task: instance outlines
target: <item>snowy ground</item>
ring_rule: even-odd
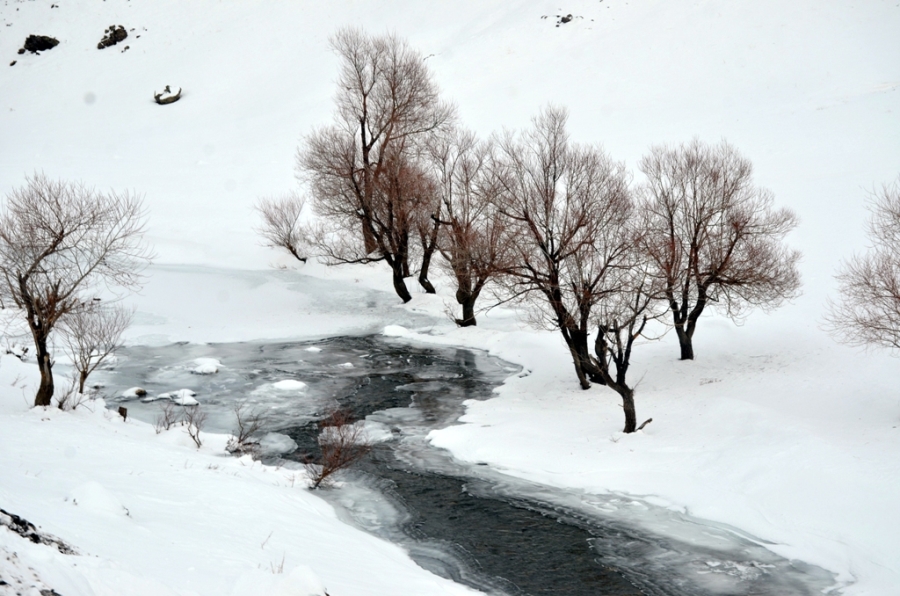
[[[471,404],[463,423],[432,437],[463,459],[488,462],[510,474],[583,491],[621,491],[737,527],[769,542],[778,553],[816,563],[838,574],[846,594],[888,595],[900,592],[900,513],[895,498],[900,490],[900,375],[891,356],[839,347],[819,329],[825,298],[834,291],[833,273],[840,260],[863,248],[866,190],[896,177],[900,166],[900,8],[895,0],[858,2],[692,1],[455,2],[431,6],[416,2],[236,3],[119,0],[103,2],[1,0],[0,25],[0,193],[20,185],[31,171],[144,193],[150,215],[148,237],[159,255],[142,292],[131,299],[140,312],[128,338],[135,343],[235,341],[388,331],[429,341],[480,347],[525,367],[531,374],[510,380],[492,401]],[[742,327],[711,317],[700,322],[694,363],[677,363],[674,337],[638,347],[634,372],[639,419],[655,419],[641,434],[623,437],[615,395],[600,388],[579,392],[557,336],[528,329],[511,310],[494,310],[476,329],[456,330],[443,315],[443,300],[418,294],[410,305],[399,307],[378,267],[327,269],[315,262],[295,271],[290,261],[259,245],[252,229],[254,198],[294,188],[293,155],[301,135],[328,119],[337,61],[327,50],[326,36],[345,23],[397,32],[423,51],[448,97],[457,100],[463,121],[480,132],[521,127],[547,101],[569,106],[576,139],[602,142],[612,155],[632,166],[652,143],[727,139],[754,161],[757,181],[775,192],[777,203],[797,210],[802,223],[789,241],[803,251],[804,296],[775,314],[753,314]],[[305,594],[448,594],[469,592],[419,570],[401,550],[340,524],[329,507],[297,485],[292,473],[222,456],[223,438],[210,437],[199,453],[181,433],[156,435],[151,427],[94,409],[73,414],[27,409],[35,368],[4,356],[0,368],[0,505],[76,546],[81,557],[61,555],[0,530],[0,552],[16,552],[18,564],[0,556],[0,576],[33,568],[44,583],[62,594]],[[29,33],[54,35],[61,45],[39,56],[15,54]],[[104,29],[114,22],[132,30],[125,45],[96,50]],[[151,98],[166,85],[185,88],[181,102],[160,108]],[[555,28],[559,12],[580,17]]]

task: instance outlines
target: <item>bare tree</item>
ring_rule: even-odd
[[[321,421],[319,425],[322,430],[319,437],[319,444],[321,452],[320,460],[307,463],[307,469],[313,484],[311,488],[317,488],[327,479],[336,472],[347,467],[360,460],[371,451],[371,446],[361,426],[354,423],[347,411],[339,409],[333,412],[325,419]]]
[[[50,405],[54,390],[49,339],[57,324],[86,301],[84,293],[99,284],[129,288],[139,285],[141,271],[149,260],[149,253],[142,240],[144,215],[140,199],[129,192],[100,193],[81,184],[52,180],[40,173],[27,178],[25,186],[10,192],[0,214],[0,291],[5,299],[22,310],[34,340],[41,381],[34,402],[36,406]]]
[[[639,231],[635,230],[633,247],[624,258],[621,266],[612,271],[606,284],[613,289],[595,308],[594,319],[598,329],[595,345],[595,353],[600,372],[606,384],[621,396],[625,420],[624,433],[631,433],[646,425],[650,419],[637,428],[634,388],[627,379],[635,342],[646,333],[648,323],[664,314],[658,299],[659,292],[655,285],[659,282],[649,272],[650,265],[645,259],[639,248]]]
[[[486,284],[501,273],[509,264],[511,249],[507,220],[499,215],[494,201],[498,194],[498,187],[491,166],[493,143],[478,141],[473,133],[455,130],[448,134],[436,137],[429,147],[438,182],[439,208],[432,219],[440,224],[438,245],[447,270],[456,280],[456,299],[462,308],[462,317],[455,320],[459,326],[476,326],[475,305]]]
[[[583,390],[590,387],[590,381],[605,383],[603,375],[587,346],[593,308],[615,289],[606,282],[629,249],[631,240],[626,226],[632,210],[627,173],[622,165],[612,161],[599,147],[578,145],[569,141],[566,129],[567,111],[549,106],[534,120],[534,127],[519,140],[508,134],[500,143],[501,157],[496,169],[500,188],[496,200],[499,211],[507,221],[514,239],[511,260],[504,277],[509,294],[526,302],[537,323],[560,331],[571,353],[577,377]]]
[[[409,201],[420,205],[427,197],[417,195],[424,189],[417,163],[423,138],[448,124],[454,118],[454,108],[440,101],[437,88],[420,53],[410,48],[406,42],[392,35],[370,36],[356,29],[342,29],[331,38],[332,47],[342,60],[336,99],[335,123],[321,128],[308,135],[297,155],[297,174],[311,185],[315,211],[328,222],[316,237],[326,244],[326,254],[333,263],[371,262],[384,259],[392,269],[394,289],[405,303],[411,299],[403,278],[409,276],[409,234],[414,231],[415,212]],[[350,229],[361,229],[360,237],[352,238],[345,232]]]
[[[79,394],[84,394],[84,387],[87,377],[123,345],[122,334],[132,322],[134,311],[120,306],[103,307],[93,301],[75,308],[62,319],[64,348],[78,374],[77,390]]]
[[[753,185],[751,163],[725,141],[713,147],[696,140],[676,147],[654,146],[639,164],[647,179],[639,209],[646,217],[645,251],[655,266],[655,273],[662,281],[662,296],[669,305],[683,360],[694,358],[692,340],[699,317],[709,305],[732,318],[738,318],[750,307],[772,309],[799,294],[800,280],[797,265],[801,253],[784,246],[783,239],[797,224],[797,217],[789,209],[773,209],[773,193]]]
[[[867,234],[871,243],[870,249],[862,255],[856,255],[844,264],[837,276],[839,284],[840,300],[836,303],[829,301],[829,311],[826,317],[828,330],[839,341],[853,345],[875,345],[890,348],[900,349],[900,176],[892,184],[884,185],[874,193],[874,199],[870,205],[871,215],[867,227]]]
[[[305,205],[305,199],[295,192],[278,197],[259,199],[255,208],[263,221],[256,231],[266,240],[269,246],[283,248],[300,261],[305,263],[307,259],[304,249],[308,242],[307,234],[299,220]]]

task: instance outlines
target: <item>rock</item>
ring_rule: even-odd
[[[166,85],[163,92],[159,93],[154,93],[154,99],[157,104],[162,105],[173,103],[179,100],[183,89],[179,88],[176,94],[172,92],[169,85]]]
[[[18,61],[14,60],[10,63],[10,66],[14,66],[17,62]]]
[[[26,39],[23,47],[20,53],[24,53],[24,51],[28,51],[32,53],[37,53],[41,51],[45,51],[53,48],[59,44],[58,40],[49,36],[35,35],[29,35]]]
[[[112,25],[104,32],[104,36],[98,44],[97,48],[101,50],[117,44],[127,38],[128,34],[125,28],[120,25]]]
[[[147,391],[140,387],[133,387],[123,391],[120,395],[126,398],[143,397],[147,396]]]

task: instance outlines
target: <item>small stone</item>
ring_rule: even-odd
[[[10,63],[10,66],[14,66],[17,62],[18,61],[14,60]]]

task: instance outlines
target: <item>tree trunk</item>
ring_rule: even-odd
[[[47,348],[47,338],[41,336],[35,335],[35,340],[37,352],[36,355],[40,373],[40,384],[35,399],[34,406],[49,406],[54,393],[54,384],[52,372],[52,367],[51,356]]]
[[[396,292],[403,302],[404,303],[411,301],[412,297],[405,283],[404,279],[402,263],[398,262],[395,262],[392,267],[392,271],[393,285]]]
[[[367,256],[378,250],[379,246],[374,234],[365,221],[361,224],[364,243],[364,249]]]
[[[619,386],[617,392],[621,395],[623,403],[623,408],[625,416],[625,424],[623,433],[632,433],[636,431],[636,414],[633,390],[624,386]]]
[[[84,394],[84,387],[88,376],[87,372],[83,370],[79,372],[79,387],[78,391],[80,394]]]
[[[694,356],[692,342],[692,336],[684,331],[683,327],[676,326],[675,329],[679,344],[681,353],[680,360],[693,360]]]
[[[580,368],[590,381],[603,385],[607,384],[606,383],[598,366],[596,366],[591,356],[588,346],[588,334],[578,329],[570,329],[569,334],[571,341],[571,347],[573,354],[573,358],[577,358],[580,362]]]
[[[427,236],[422,232],[420,235],[423,251],[422,263],[420,269],[418,280],[422,288],[429,294],[436,294],[436,290],[428,278],[428,274],[433,255],[437,246],[437,240],[438,224],[435,223],[431,234]]]
[[[574,346],[570,344],[570,352],[572,356],[577,378],[578,378],[581,389],[586,390],[591,387],[590,383],[587,379],[581,364],[581,361]]]
[[[458,291],[456,296],[458,303],[460,303],[462,307],[462,318],[454,320],[459,327],[476,326],[476,320],[474,311],[474,307],[477,296],[473,293],[460,291]]]
[[[418,276],[418,281],[421,287],[429,294],[436,294],[436,290],[427,277],[428,269],[430,262],[431,255],[430,254],[425,258],[423,258],[422,267]]]

